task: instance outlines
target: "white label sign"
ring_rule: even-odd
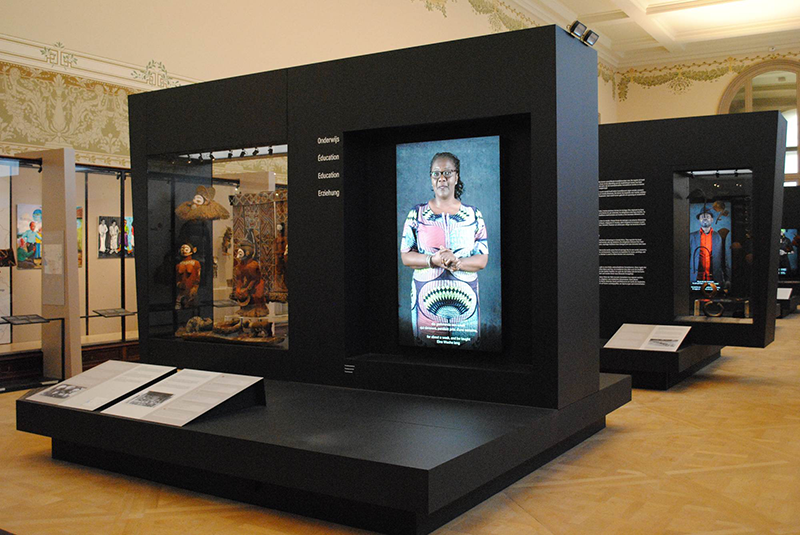
[[[605,348],[637,350],[664,351],[676,352],[692,327],[686,326],[674,326],[639,324],[623,324],[609,341],[605,344]]]

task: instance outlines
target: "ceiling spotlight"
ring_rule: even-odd
[[[577,20],[568,26],[568,30],[575,38],[581,39],[587,29],[586,25]]]
[[[40,165],[39,166],[37,173],[41,174],[43,171],[43,167],[44,166]]]
[[[240,154],[239,157],[242,158],[246,156],[246,150],[244,149],[242,149]]]
[[[260,149],[256,148],[253,153],[252,156],[257,156],[259,154],[259,150]]]
[[[233,154],[232,150],[229,150],[227,156],[229,158],[233,158]]]
[[[270,146],[268,149],[268,154],[271,155],[273,154],[273,147]]]
[[[581,39],[583,43],[591,47],[596,43],[600,36],[595,32],[591,30],[587,30]]]
[[[209,157],[211,161],[214,161],[215,159],[214,154],[213,156],[213,152],[209,152]]]

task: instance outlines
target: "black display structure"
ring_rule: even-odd
[[[764,347],[774,340],[776,311],[777,255],[783,197],[783,175],[786,123],[779,111],[611,124],[600,126],[600,339],[609,339],[623,323],[691,325],[692,329],[680,353],[643,352],[635,357],[610,350],[601,350],[601,370],[635,374],[648,381],[659,375],[655,382],[666,387],[719,356],[719,345]],[[706,302],[698,288],[689,290],[691,264],[690,227],[703,211],[711,213],[713,223],[726,224],[729,244],[726,282],[717,282],[721,295],[724,286],[732,291],[713,312],[728,306],[736,317],[706,317],[699,306]],[[692,298],[695,302],[695,317],[691,317]],[[702,289],[712,294],[711,284]]]
[[[142,361],[267,377],[266,407],[174,429],[49,409],[23,400],[18,403],[18,428],[54,437],[53,456],[386,532],[428,532],[606,425],[604,416],[630,399],[630,378],[598,372],[597,235],[586,230],[597,225],[597,112],[596,53],[558,27],[545,27],[280,70],[131,96],[130,117],[135,217],[137,221],[137,286]],[[211,177],[211,163],[180,167],[181,154],[288,143],[290,258],[286,276],[291,310],[288,348],[229,345],[175,338],[171,297],[160,295],[159,267],[173,244],[175,198],[168,194],[185,181]],[[500,142],[500,196],[502,269],[502,350],[493,352],[410,347],[399,344],[395,159],[397,144],[498,135]],[[88,425],[104,431],[81,434]]]

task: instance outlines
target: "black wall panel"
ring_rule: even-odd
[[[286,142],[287,133],[286,111],[286,71],[267,72],[147,93],[147,154],[180,153],[189,148],[197,152],[238,147],[252,147]]]

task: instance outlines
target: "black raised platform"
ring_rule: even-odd
[[[35,403],[22,397],[17,403],[17,429],[53,438],[53,457],[251,503],[390,533],[428,533],[604,427],[606,415],[630,400],[630,377],[601,373],[599,391],[559,410],[359,390],[297,383],[265,381],[266,407],[254,407],[230,414],[202,419],[181,429]]]
[[[720,357],[722,346],[695,344],[687,344],[676,352],[614,349],[602,347],[608,340],[601,340],[600,359],[600,368],[602,372],[627,374],[632,376],[632,387],[666,390],[688,377]]]

